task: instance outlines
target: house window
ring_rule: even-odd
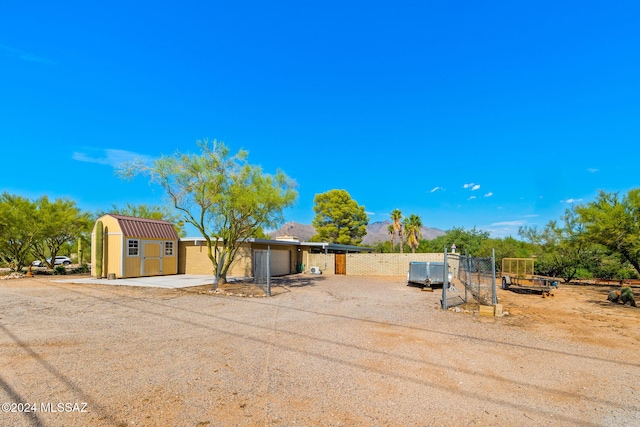
[[[167,256],[173,256],[174,252],[174,242],[172,241],[165,241],[164,250],[164,255]]]
[[[128,256],[139,256],[139,240],[134,239],[130,239],[129,241],[128,239]]]

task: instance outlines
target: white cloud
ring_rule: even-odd
[[[437,191],[441,190],[441,188],[437,186],[435,187],[429,191],[431,192],[429,193],[433,193]]]
[[[467,183],[469,184],[465,184],[464,183],[463,188],[468,189],[466,188],[471,188],[476,184],[472,183]]]
[[[153,158],[149,156],[125,150],[113,149],[89,149],[89,151],[93,151],[93,154],[88,154],[85,152],[74,152],[72,158],[77,161],[107,165],[114,167],[120,166],[121,164],[133,161],[142,161],[144,164],[153,160]]]
[[[473,200],[476,199],[476,196],[471,196],[467,199],[469,200]]]
[[[491,192],[489,192],[485,194],[484,197],[492,197],[493,195],[493,193]]]
[[[516,220],[514,221],[510,221],[496,222],[491,224],[492,227],[518,227],[523,225],[527,222],[524,220]]]
[[[365,212],[368,216],[373,216],[377,214],[374,212]]]
[[[587,171],[591,173],[595,173],[599,172],[599,170],[595,168],[588,168]]]
[[[570,198],[561,202],[567,203],[569,204],[578,203],[582,202],[582,199],[578,199]]]

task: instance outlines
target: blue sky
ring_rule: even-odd
[[[371,222],[387,220],[392,209],[420,215],[425,225],[446,230],[456,227],[485,229],[496,237],[517,236],[518,226],[540,226],[559,218],[572,203],[589,203],[600,190],[623,193],[640,185],[636,168],[640,152],[640,4],[636,1],[396,1],[279,1],[29,2],[2,0],[0,4],[0,142],[4,159],[0,174],[1,190],[35,199],[43,195],[74,199],[82,209],[108,211],[113,205],[164,203],[163,191],[142,178],[126,183],[114,174],[114,166],[123,161],[197,150],[196,140],[222,140],[233,150],[248,149],[250,162],[273,174],[279,167],[298,183],[298,203],[286,212],[286,221],[312,223],[314,195],[333,189],[344,189],[369,212]]]

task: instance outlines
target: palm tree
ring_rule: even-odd
[[[403,246],[402,223],[402,214],[400,210],[398,209],[394,209],[391,213],[391,218],[393,222],[394,231],[398,234],[400,246],[400,253],[403,253]]]
[[[395,230],[393,225],[389,225],[387,229],[390,237],[391,248],[391,252],[393,253],[395,244]]]
[[[405,218],[404,223],[404,227],[407,238],[407,244],[411,247],[412,253],[414,253],[419,244],[420,240],[422,237],[420,229],[422,227],[422,223],[421,218],[417,215],[411,214],[409,218]]]

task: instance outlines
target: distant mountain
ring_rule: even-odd
[[[390,237],[388,231],[388,227],[394,223],[390,220],[384,220],[386,221],[381,221],[370,223],[367,228],[367,234],[363,239],[363,245],[370,245],[379,242],[389,241]],[[430,240],[445,234],[443,230],[427,227],[421,227],[422,239]]]
[[[287,236],[292,236],[297,238],[301,241],[308,241],[313,235],[317,234],[315,228],[311,225],[307,225],[295,222],[289,222],[284,224],[281,228],[268,234],[270,238],[282,237]]]
[[[301,241],[307,241],[316,234],[315,228],[311,225],[307,225],[294,222],[288,222],[279,229],[268,234],[270,238],[289,236],[297,237]],[[371,245],[380,242],[389,241],[388,227],[393,222],[388,220],[370,223],[367,228],[367,234],[363,239],[363,245]],[[421,232],[423,239],[429,240],[445,234],[445,232],[439,229],[427,227],[422,227]]]

